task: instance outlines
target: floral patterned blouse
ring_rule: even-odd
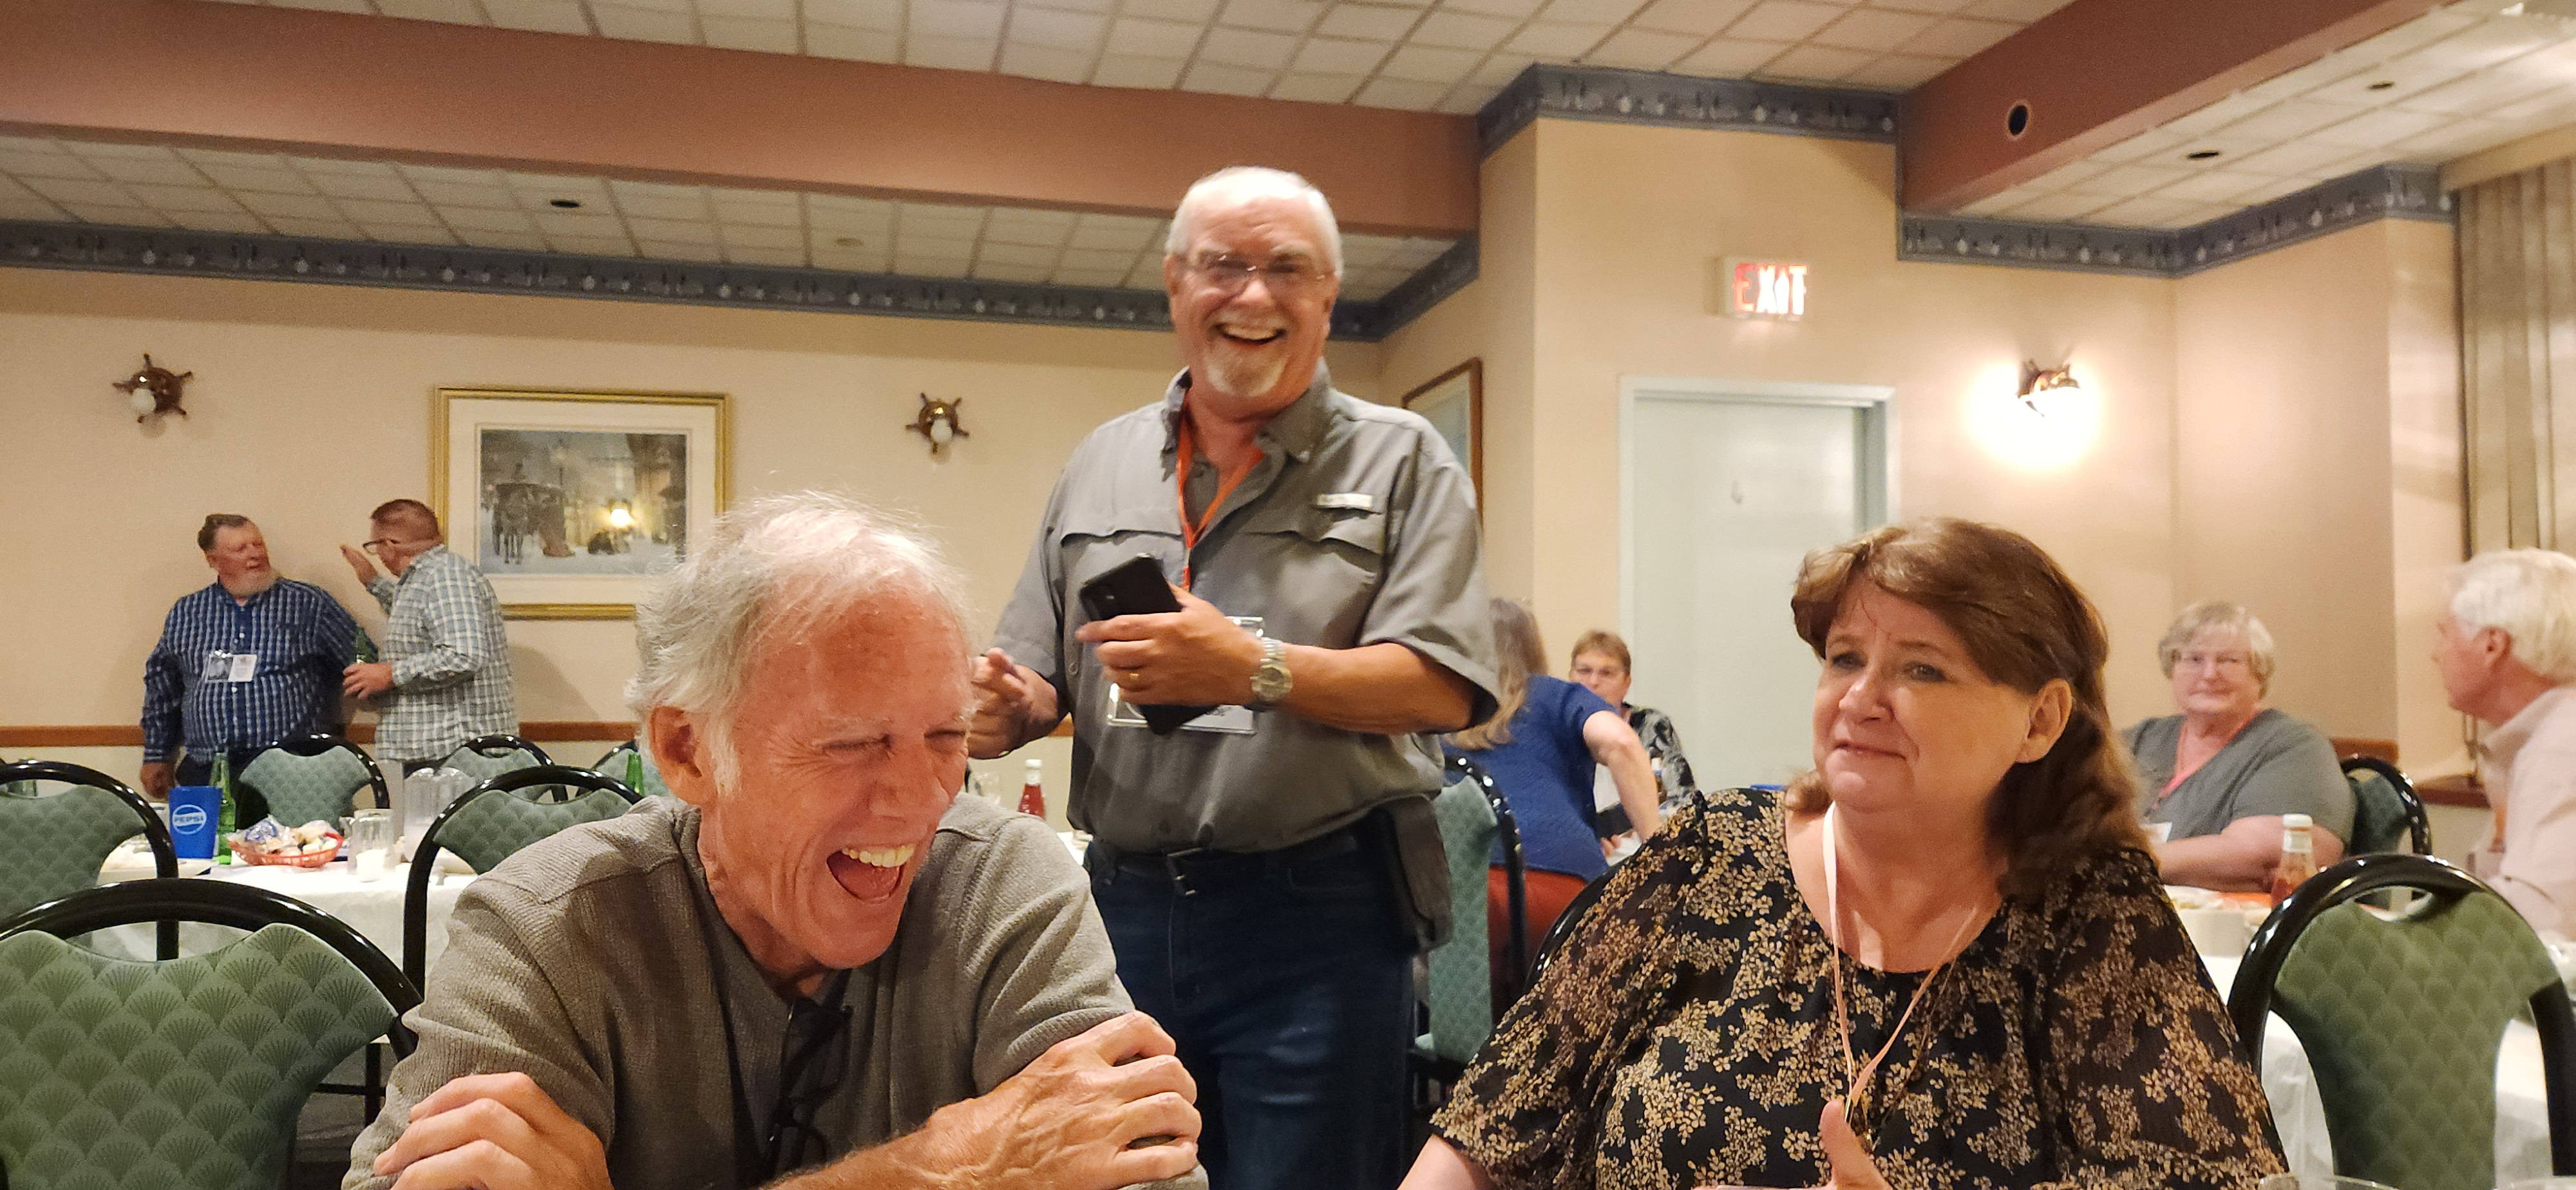
[[[1828,963],[1844,963],[1855,1052],[1865,1059],[1882,1045],[1922,976],[1878,972],[1841,955],[1796,890],[1784,842],[1784,811],[1765,794],[1730,789],[1698,799],[1620,869],[1535,987],[1511,1007],[1433,1126],[1507,1188],[1811,1187],[1830,1176],[1816,1139],[1820,1111],[1846,1080]],[[2145,853],[2120,850],[2082,864],[2035,897],[2010,899],[1938,980],[1882,1064],[1856,1125],[1891,1187],[2152,1187],[2158,1190],[2246,1190],[2283,1166],[2258,1081]]]

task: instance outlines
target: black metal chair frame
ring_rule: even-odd
[[[31,930],[68,939],[96,931],[141,922],[201,922],[252,931],[269,924],[284,924],[303,930],[345,957],[375,986],[397,1013],[397,1021],[388,1027],[388,1036],[399,1055],[409,1055],[415,1041],[398,1017],[420,1003],[418,988],[377,946],[344,922],[301,901],[255,886],[224,881],[177,878],[163,878],[96,887],[33,908],[0,925],[0,939]]]
[[[535,743],[517,735],[505,733],[493,733],[471,737],[458,746],[486,757],[495,758],[510,750],[522,750],[535,757],[540,764],[554,763],[549,754]]]
[[[2398,793],[2407,817],[2409,835],[2414,855],[2428,855],[2432,853],[2427,810],[2410,781],[2396,765],[2380,758],[2367,756],[2344,757],[2339,763],[2341,771],[2348,776],[2356,770],[2368,770],[2384,777]]]
[[[163,818],[135,790],[112,777],[85,766],[63,762],[27,760],[0,766],[0,785],[39,780],[101,788],[125,802],[145,824],[142,833],[153,854],[156,877],[176,880],[178,873],[174,841]],[[165,919],[158,924],[156,947],[158,957],[165,960],[178,958],[178,921]]]
[[[417,984],[425,988],[428,892],[440,850],[439,837],[450,820],[466,805],[480,797],[506,793],[530,786],[548,785],[603,789],[622,797],[630,806],[639,803],[639,795],[617,780],[587,769],[549,763],[504,773],[473,787],[450,803],[425,830],[411,862],[403,912],[403,972]]]
[[[2446,903],[2471,893],[2494,893],[2484,882],[2446,862],[2424,855],[2367,854],[2343,860],[2304,883],[2274,911],[2252,938],[2227,998],[2228,1009],[2248,1061],[2258,1071],[2275,982],[2299,935],[2323,912],[2379,890],[2406,889],[2425,892]],[[2576,1175],[2576,1016],[2564,984],[2554,979],[2530,997],[2530,1010],[2541,1042],[2553,1174]]]
[[[1526,867],[1521,838],[1508,802],[1487,771],[1469,757],[1450,757],[1445,766],[1452,779],[1473,782],[1485,799],[1496,820],[1506,878],[1506,915],[1509,933],[1503,944],[1513,982],[1507,990],[1511,996],[1498,998],[1492,1009],[1497,1019],[1527,982],[1530,957],[1527,952]]]
[[[276,743],[270,747],[300,756],[317,756],[336,749],[344,749],[352,753],[362,762],[378,808],[392,808],[388,783],[376,759],[362,747],[342,736],[323,733],[316,733]]]

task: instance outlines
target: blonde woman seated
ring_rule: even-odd
[[[2181,714],[2142,721],[2125,732],[2125,742],[2136,760],[2144,793],[2142,809],[2165,882],[2228,891],[2268,891],[2281,856],[2283,814],[2309,814],[2316,862],[2320,868],[2340,860],[2355,817],[2355,801],[2329,740],[2314,727],[2262,704],[2274,666],[2272,637],[2261,621],[2236,604],[2204,600],[2185,608],[2158,644],[2158,658]]]
[[[2089,601],[2037,546],[2003,529],[1951,519],[1883,529],[1807,558],[1791,603],[1797,630],[1823,661],[1811,717],[1815,766],[1775,803],[1736,790],[1703,797],[1611,876],[1600,899],[1462,1078],[1406,1183],[1407,1190],[1477,1187],[2153,1187],[2159,1190],[2243,1190],[2281,1167],[2260,1087],[2159,882],[2132,807],[2135,787],[2111,734],[2101,688],[2106,636]]]

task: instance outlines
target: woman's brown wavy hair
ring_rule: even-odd
[[[2073,690],[2072,712],[2065,730],[2045,757],[2009,768],[1990,803],[1988,829],[2008,862],[2001,886],[2008,897],[2034,895],[2056,876],[2104,849],[2147,847],[2136,809],[2136,777],[2124,750],[2114,738],[2103,692],[2102,669],[2108,653],[2107,633],[2093,604],[2046,553],[2027,539],[2002,527],[1952,518],[1934,518],[1880,529],[1806,557],[1790,604],[1797,631],[1822,660],[1832,623],[1852,590],[1866,583],[1933,613],[1961,638],[1974,662],[1991,679],[2030,695],[2063,678]],[[1810,771],[1793,780],[1783,799],[1800,812],[1819,812],[1831,801],[1820,774]]]

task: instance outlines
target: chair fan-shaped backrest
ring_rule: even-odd
[[[352,750],[337,747],[304,756],[282,748],[266,749],[245,766],[240,776],[266,799],[271,816],[290,826],[321,819],[335,823],[352,815],[358,791],[371,788],[370,765]]]
[[[151,829],[129,802],[104,787],[83,784],[70,786],[50,796],[0,795],[0,920],[97,883],[102,864],[121,842]]]
[[[1472,780],[1457,780],[1432,800],[1448,868],[1451,926],[1449,936],[1427,954],[1431,1050],[1442,1058],[1462,1063],[1472,1058],[1490,1033],[1493,1021],[1491,950],[1486,903],[1487,872],[1498,823],[1481,787]]]

